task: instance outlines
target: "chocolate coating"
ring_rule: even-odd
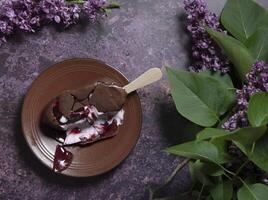
[[[69,116],[71,112],[75,101],[74,96],[72,96],[70,92],[67,91],[65,92],[58,97],[59,101],[59,111],[66,117],[68,117]]]
[[[126,99],[127,95],[124,89],[115,85],[107,84],[108,83],[97,82],[96,84],[88,85],[82,88],[75,90],[67,90],[51,101],[45,109],[43,113],[42,122],[43,122],[53,128],[60,130],[62,130],[61,126],[60,118],[63,116],[71,122],[76,121],[78,116],[72,114],[76,111],[82,108],[87,105],[93,105],[97,108],[99,112],[112,112],[117,111],[121,109]]]
[[[43,113],[42,118],[42,123],[49,125],[50,127],[55,129],[62,130],[58,121],[59,120],[56,120],[53,110],[53,108],[56,103],[56,99],[53,99],[46,107]]]
[[[83,107],[85,106],[85,105],[78,101],[74,103],[72,109],[74,111],[78,110]]]
[[[76,99],[80,101],[86,100],[86,99],[90,96],[88,95],[92,93],[96,86],[96,84],[92,84],[94,85],[89,85],[79,89],[70,91],[70,93],[74,96],[75,96]]]
[[[127,95],[127,94],[124,89],[120,88],[122,87],[117,87],[112,85],[102,84],[102,83],[97,85],[94,91],[89,99],[89,104],[91,104],[95,106],[98,110],[98,111],[105,112],[110,112],[119,110],[123,105],[126,99]]]

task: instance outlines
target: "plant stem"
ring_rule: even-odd
[[[236,178],[244,167],[245,167],[245,165],[249,163],[249,160],[246,160],[240,167],[235,174],[236,175],[232,178]]]
[[[256,143],[255,141],[252,145],[251,152],[250,151],[250,155],[251,157],[254,152]]]
[[[237,177],[242,170],[246,165],[247,164],[251,161],[248,159],[240,166],[240,167],[235,174],[236,175],[232,178],[237,178]],[[255,141],[252,145],[252,146],[251,150],[250,155],[252,155],[255,149],[255,143],[256,145]]]
[[[155,193],[162,189],[172,181],[175,176],[180,170],[184,168],[184,166],[188,164],[190,160],[190,159],[187,158],[185,159],[177,165],[177,166],[172,173],[166,180],[164,184],[160,186],[155,189],[154,190],[150,189],[150,193],[149,200],[153,200],[154,196]]]
[[[236,174],[234,172],[230,171],[224,167],[220,164],[216,164],[226,172],[234,176]],[[230,177],[228,176],[227,176],[228,178]]]
[[[204,186],[204,184],[202,184],[202,186],[197,200],[200,200],[201,197],[203,192]]]
[[[178,171],[180,171],[185,165],[189,163],[190,159],[185,159],[180,163],[179,164],[172,173],[171,176],[170,175],[163,186],[167,185],[171,180],[172,182],[173,177],[174,178]]]
[[[120,4],[116,3],[109,3],[108,5],[103,7],[105,9],[115,9],[120,8]]]
[[[152,189],[149,189],[149,200],[153,200],[154,192]]]
[[[86,2],[83,0],[69,0],[66,2],[77,4],[84,4]]]

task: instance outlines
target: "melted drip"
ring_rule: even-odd
[[[57,145],[54,157],[53,168],[54,171],[59,173],[68,168],[72,162],[73,158],[73,154],[65,149],[63,146],[59,145]]]
[[[108,124],[107,123],[104,127],[104,130],[103,137],[107,137],[114,134],[116,131],[117,133],[118,127],[118,126],[114,120],[110,125]]]
[[[79,134],[81,131],[81,129],[77,127],[73,128],[70,132],[72,134]]]

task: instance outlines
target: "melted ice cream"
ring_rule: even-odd
[[[65,144],[63,145],[69,145],[77,143],[88,143],[93,142],[107,136],[107,132],[110,131],[110,127],[113,126],[113,131],[116,131],[118,126],[122,125],[124,117],[124,110],[122,109],[114,114],[109,120],[109,116],[111,116],[111,113],[107,113],[105,114],[101,112],[98,112],[96,108],[93,106],[85,106],[83,110],[87,110],[88,115],[84,118],[80,120],[73,123],[66,124],[61,126],[66,132],[66,136],[65,140],[59,140]],[[112,137],[113,133],[110,132],[109,133]]]

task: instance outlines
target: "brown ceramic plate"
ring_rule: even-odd
[[[24,135],[29,146],[38,159],[47,166],[52,169],[55,148],[58,142],[44,133],[47,131],[40,127],[40,122],[41,114],[44,108],[50,101],[64,90],[69,89],[75,89],[88,84],[94,83],[97,81],[113,82],[121,86],[127,85],[128,81],[120,72],[104,63],[93,59],[73,59],[58,63],[50,67],[39,76],[34,82],[28,92],[24,100],[22,112],[22,127]],[[85,177],[98,175],[108,171],[116,166],[127,157],[135,145],[139,137],[141,126],[141,107],[138,95],[135,93],[129,95],[124,106],[125,113],[124,124],[120,126],[118,134],[114,137],[91,144],[83,147],[77,146],[70,146],[66,148],[74,154],[74,160],[67,170],[63,171],[62,174],[70,176],[81,177]]]

